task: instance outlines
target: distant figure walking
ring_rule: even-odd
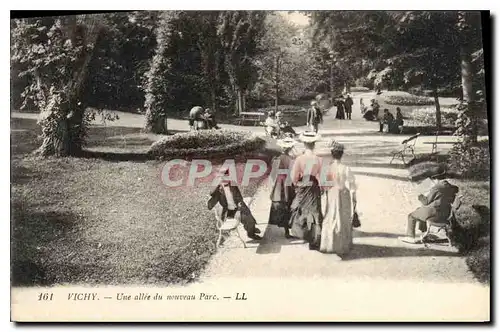
[[[346,99],[345,100],[345,114],[346,112],[347,119],[351,120],[351,116],[352,112],[353,101],[350,95],[347,95]]]
[[[336,103],[337,104],[335,104],[337,108],[336,119],[345,119],[345,104],[342,98],[337,98]]]
[[[311,103],[311,108],[308,110],[307,115],[307,126],[309,126],[311,131],[318,132],[318,127],[320,123],[323,123],[323,117],[322,112],[317,104],[317,102],[313,100]]]

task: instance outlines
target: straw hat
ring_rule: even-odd
[[[286,137],[286,138],[278,140],[277,143],[277,145],[284,149],[288,148],[292,148],[296,143],[297,142],[293,139],[289,137]]]
[[[313,143],[317,141],[318,141],[320,136],[317,133],[313,132],[304,132],[300,134],[299,139],[301,142],[308,143]]]
[[[318,103],[314,100],[312,101],[311,102],[312,107],[313,106],[317,104]]]

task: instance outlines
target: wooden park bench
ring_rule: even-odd
[[[397,158],[401,159],[404,165],[405,164],[406,165],[405,159],[405,154],[410,153],[414,159],[415,157],[415,146],[417,139],[420,135],[420,133],[418,133],[406,139],[401,142],[402,146],[400,149],[392,151],[392,158],[390,162],[391,165],[395,158]]]
[[[435,140],[430,142],[423,142],[423,144],[432,144],[432,154],[436,154],[437,152],[437,146],[440,145],[445,145],[454,144],[457,142],[455,141],[438,141],[439,137],[441,132],[437,131],[435,134]]]
[[[252,122],[254,126],[260,124],[258,123],[262,122],[265,117],[265,114],[260,112],[241,112],[240,115],[238,122],[239,125],[247,121]]]

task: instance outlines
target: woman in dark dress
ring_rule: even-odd
[[[305,144],[305,152],[296,158],[291,173],[293,183],[295,187],[295,196],[291,205],[291,216],[289,225],[292,236],[306,240],[309,244],[309,250],[319,250],[321,239],[322,213],[321,210],[321,198],[320,177],[322,166],[322,160],[313,152],[315,144],[319,137],[312,131],[301,134],[300,140]]]
[[[285,238],[290,238],[289,228],[290,214],[291,216],[290,207],[295,195],[295,190],[290,177],[289,174],[277,174],[271,193],[270,198],[272,202],[269,217],[269,223],[285,229]],[[286,139],[279,140],[277,144],[282,148],[282,154],[274,160],[273,167],[276,164],[279,170],[290,170],[293,162],[293,157],[290,155],[295,144],[295,140],[291,138],[284,138]]]
[[[336,104],[337,110],[336,115],[336,119],[345,119],[345,105],[343,99],[339,98],[338,100],[337,98]]]

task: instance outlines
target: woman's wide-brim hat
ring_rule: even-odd
[[[296,143],[297,142],[293,139],[289,137],[287,137],[282,139],[281,139],[277,141],[277,145],[281,147],[282,148],[292,148]]]
[[[308,143],[313,143],[318,141],[320,137],[317,133],[313,132],[304,132],[300,134],[299,139],[301,142]]]

